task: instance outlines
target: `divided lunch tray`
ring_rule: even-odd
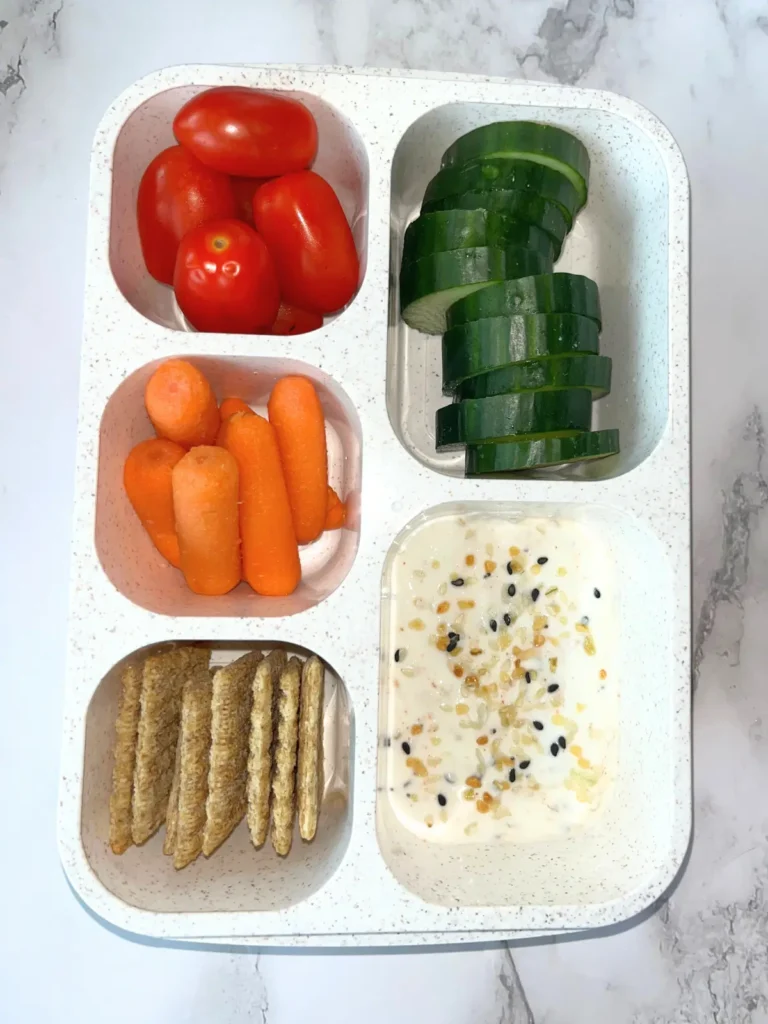
[[[512,938],[608,925],[636,915],[664,892],[682,864],[690,831],[689,194],[684,162],[672,137],[650,113],[627,99],[607,93],[478,77],[307,67],[190,66],[157,72],[132,86],[108,110],[95,136],[92,164],[59,835],[62,862],[74,890],[97,914],[127,931],[171,939],[266,945],[396,944]],[[597,525],[616,562],[620,727],[616,779],[606,807],[581,837],[524,847],[512,844],[443,846],[418,839],[387,814],[380,741],[386,730],[386,676],[393,654],[385,627],[387,572],[402,530],[445,509],[578,519]],[[593,428],[620,427],[622,454],[577,470],[519,479],[463,479],[461,454],[434,453],[434,411],[440,403],[440,340],[410,331],[399,317],[398,275],[403,235],[447,146],[465,131],[496,120],[520,118],[558,124],[581,137],[593,161],[589,203],[577,220],[556,269],[586,273],[599,283],[604,315],[602,351],[613,358],[613,391],[596,405]],[[332,183],[343,202],[362,257],[363,284],[349,307],[314,333],[293,337],[199,334],[188,331],[168,289],[151,280],[141,259],[134,211],[139,178],[153,155],[172,142],[171,118],[191,94],[218,84],[243,85],[293,94],[307,104],[318,122],[320,147],[315,169]],[[162,852],[162,834],[117,858],[108,850],[108,805],[120,665],[139,650],[179,640],[209,641],[219,663],[246,647],[283,645],[317,653],[328,665],[325,718],[325,795],[316,841],[296,842],[288,859],[251,847],[244,824],[214,856],[177,873]],[[142,401],[143,385],[158,362],[173,355],[188,357],[205,369],[219,397],[232,393],[262,407],[274,381],[286,373],[304,373],[316,382],[329,424],[330,483],[351,500],[348,525],[302,551],[304,581],[293,596],[278,600],[258,597],[244,584],[223,598],[201,598],[186,590],[181,577],[156,554],[122,492],[122,466],[130,447],[151,434]]]

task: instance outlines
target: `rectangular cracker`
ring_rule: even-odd
[[[174,853],[174,868],[183,869],[198,857],[203,847],[203,836],[206,819],[206,807],[210,758],[213,688],[212,673],[207,672],[185,683],[182,702],[179,754],[180,769],[177,824]]]
[[[143,668],[132,807],[132,840],[138,845],[147,841],[160,826],[165,819],[174,771],[183,686],[187,679],[209,663],[209,650],[197,647],[179,647],[146,657]]]
[[[295,781],[298,734],[298,719],[302,663],[298,658],[292,657],[280,674],[278,686],[277,719],[277,736],[273,762],[271,825],[271,841],[276,852],[282,856],[287,855],[291,848],[295,810]]]
[[[163,854],[170,856],[174,855],[178,822],[178,800],[181,764],[181,724],[180,722],[177,742],[174,769],[166,816],[166,831],[163,846]]]
[[[208,777],[208,791],[202,851],[206,857],[210,856],[230,834],[244,816],[247,802],[247,768],[253,680],[257,664],[262,660],[261,652],[250,652],[227,666],[216,671],[213,682],[210,763]]]
[[[132,844],[131,829],[132,798],[142,679],[142,669],[140,664],[133,663],[123,668],[115,731],[114,759],[110,800],[109,844],[114,854],[121,854]]]
[[[303,840],[311,841],[316,833],[322,784],[322,738],[325,667],[318,657],[313,655],[304,663],[301,681],[298,744],[298,761],[296,782],[299,831]]]
[[[266,841],[269,830],[269,821],[274,721],[274,710],[279,678],[286,663],[285,651],[275,649],[257,666],[253,682],[253,695],[248,766],[247,799],[247,820],[252,841],[256,847],[261,847]]]

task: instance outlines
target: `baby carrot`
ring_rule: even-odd
[[[237,414],[227,422],[226,446],[237,462],[240,478],[240,530],[242,541],[243,577],[257,593],[266,596],[284,596],[292,593],[299,583],[301,574],[297,543],[274,428],[262,416]]]
[[[237,463],[231,454],[222,448],[210,446],[199,446],[191,449],[174,467],[172,476],[175,519],[180,551],[180,566],[190,589],[197,594],[212,596],[225,594],[239,582],[241,577],[238,519],[238,493],[239,479]]]
[[[214,444],[219,427],[220,418],[216,400],[210,385],[202,372],[184,359],[171,359],[163,363],[154,371],[145,388],[145,405],[150,419],[158,435],[188,447]]]
[[[302,545],[315,540],[323,531],[326,516],[327,494],[327,454],[324,415],[318,395],[311,381],[301,376],[286,376],[275,384],[268,402],[269,420],[276,432],[297,541]]]
[[[175,529],[172,486],[172,469],[185,456],[185,448],[167,439],[153,438],[136,445],[130,452],[124,465],[123,479],[125,491],[134,510],[158,551],[172,565],[178,568],[180,564],[179,545]]]
[[[216,444],[221,447],[226,447],[226,436],[228,427],[228,423],[232,416],[238,413],[242,413],[246,415],[254,415],[253,410],[243,400],[236,398],[227,398],[222,401],[220,407],[221,425],[216,438]]]
[[[327,501],[324,531],[339,529],[345,524],[346,518],[346,505],[340,499],[334,489],[329,486],[327,494]]]

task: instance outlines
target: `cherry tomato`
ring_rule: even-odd
[[[177,251],[180,240],[190,229],[214,219],[233,217],[235,213],[235,201],[230,180],[227,175],[207,167],[181,146],[173,146],[156,155],[143,174],[138,191],[137,212],[139,235],[145,263],[150,274],[162,283],[172,285]]]
[[[302,309],[325,314],[335,312],[347,304],[356,292],[359,278],[359,262],[352,234],[341,205],[333,189],[323,178],[311,171],[302,171],[277,178],[260,187],[254,198],[254,220],[275,261],[283,300]]]
[[[270,178],[257,178],[231,177],[231,183],[235,199],[237,218],[253,226],[253,201],[256,190]]]
[[[281,303],[279,311],[271,329],[271,335],[296,335],[311,332],[323,326],[323,316],[319,313],[307,311],[285,303]]]
[[[180,308],[192,325],[200,331],[232,333],[268,333],[278,311],[280,299],[277,277],[273,261],[264,241],[252,228],[233,218],[208,223],[194,229],[184,236],[178,250],[174,279],[176,297]]]
[[[252,177],[269,177],[309,167],[317,151],[317,127],[313,116],[303,104],[289,98],[243,87],[226,86],[208,90],[196,96],[183,106],[174,119],[173,130],[177,140],[208,166],[233,175]]]

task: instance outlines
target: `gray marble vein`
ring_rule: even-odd
[[[524,991],[509,947],[505,947],[500,954],[498,977],[502,1001],[501,1012],[495,1024],[536,1024],[535,1020]]]

